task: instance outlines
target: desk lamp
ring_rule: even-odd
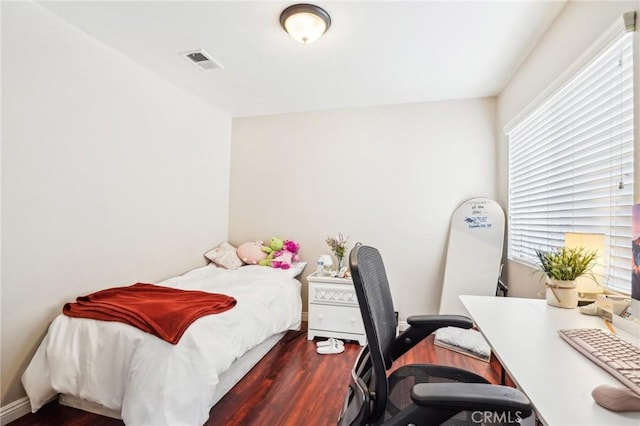
[[[333,261],[331,255],[321,255],[317,261],[318,265],[318,269],[317,274],[318,276],[331,275],[331,268],[333,265]]]

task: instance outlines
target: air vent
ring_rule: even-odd
[[[191,63],[203,70],[223,69],[224,67],[219,63],[213,59],[207,53],[202,50],[195,50],[193,51],[185,52],[181,54]]]

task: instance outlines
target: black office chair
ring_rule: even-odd
[[[396,319],[387,277],[380,253],[373,247],[358,245],[350,253],[350,268],[363,320],[368,343],[361,351],[351,373],[352,377],[338,422],[339,425],[406,425],[475,424],[513,424],[531,414],[532,407],[526,396],[514,388],[490,384],[482,377],[468,371],[452,367],[420,364],[402,366],[387,377],[387,372],[395,360],[440,327],[451,326],[470,328],[473,322],[467,317],[456,315],[424,315],[408,317],[409,328],[396,337]]]

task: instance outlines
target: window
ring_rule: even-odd
[[[604,264],[603,284],[613,289],[629,293],[631,273],[631,215],[633,200],[633,146],[634,142],[633,105],[633,33],[620,31],[614,42],[598,52],[593,59],[543,103],[508,131],[509,145],[509,259],[532,265],[536,263],[535,249],[547,250],[564,245],[565,233],[596,233],[605,235],[605,253],[599,253]]]

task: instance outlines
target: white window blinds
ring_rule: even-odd
[[[633,200],[633,33],[624,33],[611,45],[602,51],[578,73],[545,102],[509,131],[509,259],[535,265],[535,249],[547,250],[564,245],[565,232],[605,234],[606,253],[600,255],[604,265],[603,283],[613,289],[630,292],[631,262],[631,212]]]

